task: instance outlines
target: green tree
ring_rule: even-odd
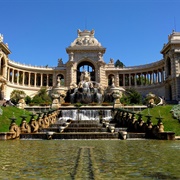
[[[43,87],[38,91],[37,95],[34,96],[32,100],[32,102],[38,105],[42,105],[43,104],[47,105],[51,104],[52,101],[50,97],[48,96],[46,87]]]
[[[10,98],[11,102],[16,105],[18,102],[22,97],[23,95],[25,98],[26,95],[24,91],[18,90],[13,90],[11,93]]]
[[[142,104],[142,97],[140,93],[138,92],[133,88],[126,89],[126,92],[124,93],[122,99],[121,97],[121,102],[124,104]]]
[[[26,96],[25,99],[26,104],[30,104],[32,100],[30,96]]]
[[[114,63],[115,67],[119,67],[122,68],[126,66],[118,59],[115,63],[115,65]]]

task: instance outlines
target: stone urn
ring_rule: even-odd
[[[59,126],[59,132],[62,133],[66,127],[67,126]]]
[[[111,89],[113,93],[112,95],[114,99],[114,108],[117,108],[121,106],[120,99],[122,96],[123,91],[126,91],[121,87],[115,87],[111,88]]]
[[[25,99],[24,101],[25,95],[23,94],[19,94],[19,100],[17,106],[18,108],[23,109],[24,109],[25,105],[26,107]]]
[[[52,105],[52,109],[58,109],[60,106],[59,100],[60,94],[58,93],[52,93],[51,96],[53,98]]]
[[[111,126],[110,124],[109,129],[111,132],[112,133],[114,133],[115,129],[115,128],[112,124]]]
[[[52,137],[55,132],[49,131],[47,133],[46,131],[47,138],[48,140],[52,139]]]
[[[120,133],[123,140],[127,139],[127,132],[125,131],[121,131],[118,133]]]

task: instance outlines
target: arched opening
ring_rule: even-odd
[[[96,80],[95,77],[95,68],[93,64],[87,61],[82,61],[84,62],[79,63],[77,67],[77,85],[80,81],[80,79],[81,73],[86,71],[90,73],[91,81],[95,81]]]
[[[60,81],[60,85],[63,86],[65,85],[65,81],[64,76],[63,74],[58,74],[56,80],[57,80],[59,76]]]

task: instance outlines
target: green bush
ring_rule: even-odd
[[[142,98],[141,94],[134,89],[132,88],[128,89],[126,89],[126,92],[125,92],[120,100],[122,104],[126,105],[131,104],[142,104]]]
[[[36,105],[43,105],[48,104],[48,105],[52,103],[52,101],[50,97],[49,97],[47,93],[47,89],[44,87],[43,87],[38,91],[37,95],[34,96],[32,100],[32,104],[33,103]]]
[[[25,99],[26,104],[30,104],[32,100],[30,96],[26,96]]]
[[[179,120],[180,122],[180,104],[176,105],[174,105],[171,110],[170,112],[172,112],[173,118],[175,118]]]
[[[25,98],[26,95],[24,91],[18,90],[13,90],[11,93],[10,98],[11,102],[16,105],[17,103],[18,105],[18,101],[22,98],[21,96],[22,94]]]

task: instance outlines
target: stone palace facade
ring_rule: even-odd
[[[81,72],[88,71],[91,76],[91,81],[95,81],[101,84],[105,89],[113,78],[115,87],[122,87],[125,89],[132,87],[139,91],[143,96],[150,92],[162,97],[170,101],[180,101],[180,32],[173,32],[168,37],[168,42],[163,47],[161,51],[163,55],[163,59],[153,63],[138,66],[124,67],[115,67],[113,58],[109,63],[105,63],[103,56],[105,54],[106,50],[94,36],[94,30],[90,31],[86,30],[82,31],[78,30],[78,37],[72,42],[70,46],[65,49],[68,55],[68,61],[64,65],[63,60],[59,58],[57,67],[52,67],[32,66],[18,63],[9,59],[8,56],[11,52],[8,47],[8,45],[3,42],[3,37],[0,33],[0,99],[9,99],[11,92],[15,89],[22,90],[29,96],[33,97],[42,86],[46,86],[49,91],[56,86],[58,77],[61,79],[61,86],[65,93],[71,86],[77,85],[80,81]]]

